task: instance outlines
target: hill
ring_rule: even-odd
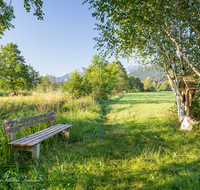
[[[127,75],[137,77],[141,79],[148,78],[150,78],[151,81],[155,81],[156,83],[159,82],[163,82],[167,80],[166,77],[166,75],[157,70],[153,69],[149,70],[150,69],[144,69],[146,70],[141,71],[143,70],[138,70],[134,71]]]

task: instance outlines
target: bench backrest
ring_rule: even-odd
[[[56,116],[52,116],[56,114],[56,112],[52,112],[50,111],[45,114],[38,115],[30,117],[20,119],[16,120],[7,119],[2,125],[3,125],[4,133],[5,134],[13,133],[10,138],[12,139],[10,140],[16,140],[15,133],[13,132],[29,127],[46,122],[49,122],[49,125],[52,126],[53,124],[53,120],[56,119]],[[46,119],[41,119],[41,118],[45,118]],[[42,120],[37,120],[40,119]],[[35,120],[37,121],[32,121]],[[21,124],[24,123],[26,124]],[[20,124],[22,125],[17,125]],[[18,126],[13,126],[16,125]],[[30,122],[31,121],[33,122]],[[30,123],[27,123],[28,122]]]

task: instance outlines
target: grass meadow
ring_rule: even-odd
[[[175,104],[175,98],[172,92],[143,92],[139,93],[130,93],[113,96],[106,100],[95,101],[92,97],[83,97],[79,99],[74,99],[65,94],[44,94],[28,96],[2,97],[0,102],[1,120],[8,118],[15,119],[43,113],[49,110],[55,110],[57,113],[57,118],[54,124],[61,123],[65,123],[74,124],[71,129],[70,140],[66,141],[62,133],[44,141],[41,143],[40,158],[38,161],[31,158],[31,153],[27,152],[19,151],[15,154],[10,151],[7,145],[8,139],[0,129],[0,152],[1,156],[0,161],[1,166],[0,173],[0,189],[60,189],[58,190],[71,189],[81,190],[84,189],[114,189],[118,190],[129,189],[142,189],[191,190],[199,189],[200,185],[200,162],[199,158],[200,152],[200,136],[197,128],[190,132],[184,132],[180,131],[180,123],[178,122]],[[46,125],[39,125],[29,129],[25,129],[21,132],[17,133],[18,138],[28,134],[47,127]],[[26,180],[39,180],[30,182]]]

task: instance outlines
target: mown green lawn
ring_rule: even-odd
[[[176,113],[173,113],[174,108],[175,98],[172,92],[147,92],[143,93],[130,93],[112,97],[108,100],[99,102],[103,112],[99,110],[98,104],[88,105],[87,109],[69,108],[69,103],[63,105],[63,110],[69,110],[60,114],[60,120],[66,120],[71,121],[74,125],[70,142],[66,142],[60,134],[55,141],[50,141],[42,146],[40,160],[32,160],[28,152],[20,152],[11,164],[3,165],[1,173],[4,178],[6,174],[11,178],[20,176],[20,183],[14,182],[0,182],[0,187],[7,189],[85,189],[154,189],[181,189],[185,190],[192,189],[200,189],[200,148],[200,136],[198,130],[194,130],[191,132],[184,132],[180,131],[180,123],[178,122]],[[38,182],[26,182],[22,180],[26,175],[28,180],[41,180]]]

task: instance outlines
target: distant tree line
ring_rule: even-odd
[[[55,77],[51,75],[47,75],[43,77],[38,72],[34,70],[32,66],[25,64],[25,60],[18,48],[17,44],[10,43],[5,46],[1,45],[0,58],[0,81],[1,89],[12,92],[16,93],[20,90],[36,90],[42,92],[55,91],[59,89],[63,89],[73,96],[78,97],[87,95],[91,95],[97,98],[106,99],[110,94],[114,94],[124,92],[137,92],[150,91],[171,90],[169,83],[166,81],[163,83],[152,83],[150,79],[144,79],[142,82],[139,78],[135,78],[132,76],[128,76],[122,64],[118,61],[110,63],[103,58],[97,55],[93,55],[92,63],[86,70],[82,76],[76,71],[72,72],[70,77],[63,83],[57,82]]]
[[[149,79],[144,79],[142,82],[138,77],[128,76],[125,69],[119,61],[114,62],[110,63],[103,58],[95,54],[92,60],[92,64],[88,67],[82,76],[76,71],[71,73],[71,77],[67,77],[67,79],[63,85],[63,89],[74,96],[77,97],[88,95],[92,95],[98,98],[107,99],[108,95],[117,93],[126,92],[132,92],[155,91],[167,91],[171,90],[171,88],[168,81],[161,83],[158,82],[157,84]]]
[[[154,91],[172,91],[169,81],[164,81],[163,83],[159,82],[157,84],[154,80],[153,82],[148,78],[144,79],[143,78],[144,90],[145,91],[149,92]]]

